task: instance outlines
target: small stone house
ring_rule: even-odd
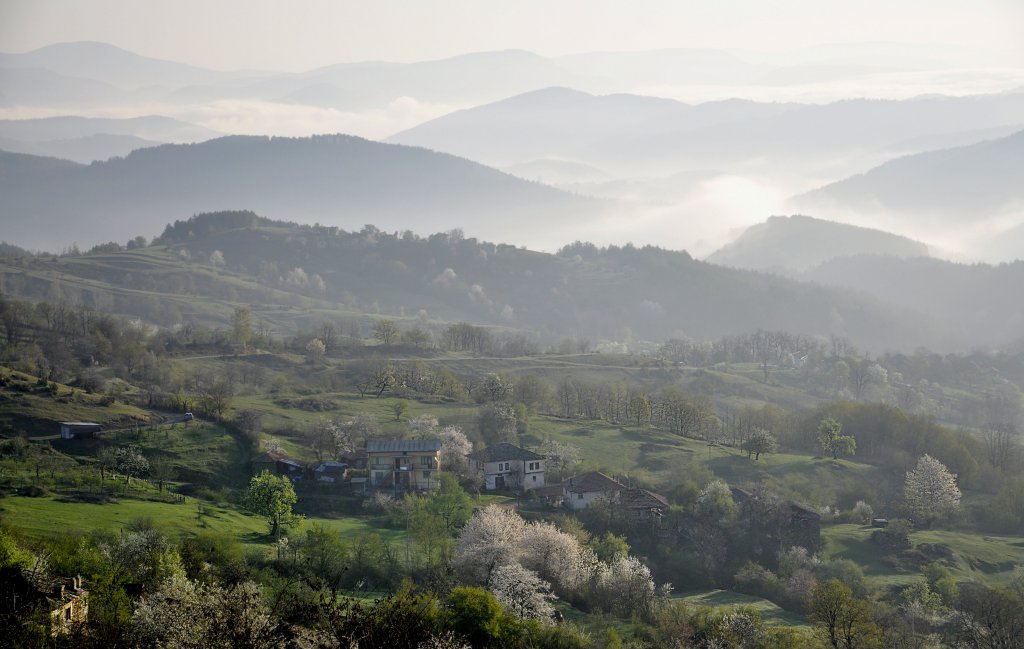
[[[509,443],[499,443],[470,454],[471,468],[484,476],[484,488],[488,490],[505,489],[519,489],[527,491],[545,486],[545,456]]]
[[[43,607],[49,612],[51,621],[51,631],[54,636],[68,632],[72,626],[86,621],[88,616],[88,605],[89,593],[84,587],[84,580],[79,576],[70,579],[41,577],[37,575],[32,578],[19,568],[12,566],[0,567],[0,618],[15,618],[38,607]],[[2,636],[0,636],[0,646],[6,646]]]
[[[66,582],[55,586],[51,597],[47,598],[53,620],[52,627],[54,635],[67,632],[72,625],[86,622],[88,614],[88,592],[83,587],[83,580],[81,576],[77,576]]]
[[[420,440],[372,440],[367,442],[366,451],[370,485],[377,488],[392,488],[396,490],[425,490],[438,486],[437,472],[440,471],[440,454],[441,442],[437,439],[422,439]]]

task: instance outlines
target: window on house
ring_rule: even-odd
[[[431,474],[431,472],[429,471],[423,471],[422,473],[422,477],[425,479],[429,479]]]
[[[577,499],[582,500],[584,496],[583,497],[583,493],[578,493],[577,495]]]
[[[534,482],[538,481],[537,480],[537,476],[532,476]]]
[[[421,466],[431,466],[432,462],[432,458],[428,456],[421,456],[420,461]]]

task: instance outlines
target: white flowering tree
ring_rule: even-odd
[[[957,484],[956,475],[952,473],[937,459],[925,454],[919,460],[914,470],[907,472],[904,490],[904,497],[909,509],[918,521],[926,522],[955,512],[960,506],[961,492]]]
[[[537,451],[546,458],[546,467],[553,473],[559,477],[566,477],[581,462],[581,451],[579,447],[571,444],[548,438]]]
[[[515,512],[495,505],[491,505],[476,513],[466,524],[460,534],[455,566],[463,575],[466,580],[490,587],[493,574],[499,567],[518,562],[527,525],[525,521]]]
[[[315,363],[321,361],[326,353],[326,345],[318,338],[312,338],[307,344],[305,348],[310,360]]]
[[[656,588],[649,569],[635,557],[618,555],[608,564],[601,563],[591,549],[582,546],[576,538],[545,522],[526,523],[515,511],[492,505],[477,513],[463,528],[453,565],[465,582],[484,585],[514,612],[523,617],[542,616],[539,612],[550,611],[544,603],[550,599],[552,585],[560,594],[595,598],[597,607],[618,612],[626,616],[648,614],[657,598],[670,592],[670,584]]]
[[[267,609],[259,586],[251,581],[244,581],[229,587],[199,584],[179,575],[166,579],[154,594],[140,603],[133,616],[132,629],[136,646],[171,647],[178,649],[206,648],[229,649],[236,647],[280,647],[285,645],[279,624]]]
[[[631,556],[617,555],[610,565],[600,572],[599,583],[608,607],[624,616],[643,615],[651,611],[658,591],[651,576],[650,569],[636,558]],[[667,584],[662,587],[662,592],[666,594],[672,589]]]
[[[551,523],[543,522],[534,522],[527,526],[522,539],[522,559],[523,565],[556,584],[566,592],[575,592],[590,579],[597,561],[590,550],[581,546],[576,538],[560,530]]]
[[[513,563],[499,567],[494,572],[489,589],[495,596],[512,614],[525,619],[549,619],[553,612],[551,586],[534,572],[517,564]]]
[[[462,482],[467,481],[471,474],[468,456],[473,450],[472,444],[459,426],[448,425],[438,435],[441,441],[440,458],[440,465],[442,469],[453,474]]]
[[[436,436],[439,423],[436,417],[430,414],[423,414],[412,419],[409,423],[409,427],[410,437],[414,439],[428,439]]]

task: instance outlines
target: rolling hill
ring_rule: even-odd
[[[994,263],[1013,261],[1024,257],[1024,170],[1019,163],[1024,157],[1024,130],[1011,135],[964,146],[897,158],[859,175],[853,176],[790,199],[789,205],[796,209],[811,210],[823,217],[870,223],[894,232],[916,233],[938,249],[948,250],[959,259],[974,259]]]
[[[169,220],[205,211],[246,206],[268,214],[350,228],[372,221],[387,229],[442,230],[464,227],[474,234],[501,240],[513,239],[512,232],[533,232],[524,242],[534,247],[556,246],[604,207],[599,201],[578,197],[459,158],[415,148],[383,144],[349,136],[336,135],[299,139],[235,136],[189,145],[166,145],[139,150],[123,158],[87,165],[58,164],[47,159],[11,154],[0,155],[0,195],[0,224],[9,242],[27,247],[59,249],[76,240],[83,248],[108,240],[122,241],[131,236],[156,234]]]
[[[848,213],[896,212],[920,225],[931,226],[959,223],[966,225],[1024,206],[1024,167],[1019,162],[1024,159],[1024,130],[1012,135],[971,145],[911,155],[890,161],[865,173],[845,179],[797,197],[792,201],[799,206]]]
[[[748,228],[735,240],[706,258],[707,262],[732,267],[789,272],[807,269],[839,257],[869,254],[902,257],[928,257],[927,246],[907,238],[880,231],[799,215],[770,217],[766,222]]]

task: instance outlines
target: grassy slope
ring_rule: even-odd
[[[953,552],[953,558],[942,560],[958,580],[966,581],[970,580],[999,585],[1008,585],[1014,565],[1024,565],[1024,536],[991,536],[944,530],[923,530],[911,533],[910,538],[915,546],[922,543],[941,543],[949,546]],[[872,528],[847,524],[823,526],[822,535],[825,546],[823,554],[828,557],[850,559],[861,565],[871,584],[880,587],[903,585],[922,579],[920,573],[911,569],[899,569],[882,561],[885,555],[870,539]]]
[[[781,608],[773,602],[757,597],[724,590],[711,590],[709,591],[697,591],[681,594],[678,598],[690,604],[713,607],[728,607],[732,608],[747,607],[757,610],[768,624],[778,626],[806,626],[807,622],[804,617]]]
[[[267,536],[267,525],[262,518],[250,515],[232,507],[204,504],[204,514],[201,522],[198,516],[197,500],[189,498],[184,505],[125,499],[113,504],[66,503],[50,497],[36,498],[9,496],[0,500],[0,513],[5,521],[29,537],[42,538],[62,530],[89,532],[97,530],[116,531],[126,527],[135,519],[150,518],[163,528],[172,538],[180,538],[203,531],[211,531],[232,535],[245,543],[269,546],[272,540]],[[371,520],[355,518],[309,518],[303,525],[315,522],[336,530],[347,540],[363,533],[376,533],[389,540],[394,540],[404,536],[401,531],[375,526]]]
[[[0,372],[11,378],[11,384],[0,388],[0,433],[9,436],[20,434],[32,436],[43,436],[59,434],[59,421],[92,421],[111,426],[116,426],[136,420],[145,421],[150,413],[118,401],[109,406],[103,405],[103,395],[88,395],[79,390],[74,390],[66,385],[58,384],[58,392],[55,396],[45,388],[36,385],[36,378],[4,368]]]

